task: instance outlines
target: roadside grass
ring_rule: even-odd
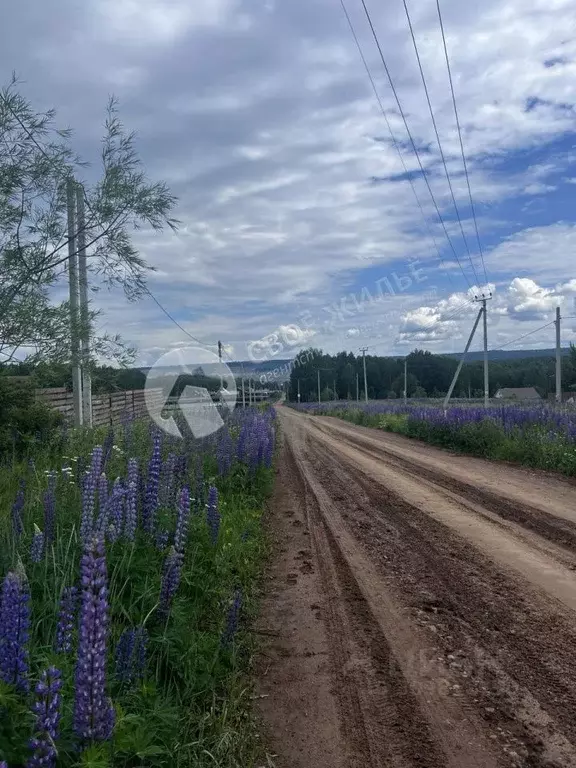
[[[303,411],[320,415],[328,415],[360,425],[384,430],[463,453],[495,460],[507,461],[572,476],[576,475],[576,416],[554,417],[554,412],[546,409],[522,409],[517,406],[503,406],[501,420],[497,409],[493,409],[488,417],[479,409],[449,409],[445,412],[439,407],[392,407],[388,410],[373,405],[359,406],[355,403],[350,405],[307,408],[300,406]]]
[[[256,765],[261,751],[251,711],[250,663],[255,647],[249,627],[256,610],[257,585],[267,552],[261,521],[264,503],[271,492],[275,421],[272,411],[235,414],[229,430],[201,443],[163,438],[154,531],[144,531],[143,521],[153,469],[155,433],[146,422],[127,424],[122,428],[69,431],[50,444],[33,444],[26,461],[9,461],[0,470],[0,582],[10,573],[18,574],[24,593],[30,592],[30,638],[21,645],[28,654],[24,676],[30,688],[23,692],[3,673],[2,656],[7,646],[0,626],[0,757],[10,768],[26,764],[33,754],[29,739],[42,735],[32,709],[40,673],[54,665],[61,673],[60,728],[54,743],[56,766],[135,766],[183,766],[245,768]],[[106,485],[96,492],[95,519],[104,513],[104,495],[111,499],[115,477],[127,488],[128,460],[135,457],[139,462],[138,526],[132,541],[126,530],[127,496],[122,496],[122,531],[107,526],[105,538],[109,617],[105,656],[106,692],[114,707],[115,726],[109,739],[79,734],[73,713],[79,694],[76,676],[79,648],[78,613],[73,618],[69,652],[55,647],[63,589],[80,585],[80,558],[92,546],[80,537],[83,497],[82,485],[97,445],[104,446]],[[176,530],[182,515],[181,490],[189,487],[192,496],[177,588],[166,606],[162,601],[166,570],[177,541]],[[35,524],[45,535],[49,528],[51,471],[55,473],[55,526],[52,541],[46,541],[39,563],[32,558]],[[132,646],[128,659],[122,649],[126,636],[141,636],[148,639]],[[15,514],[12,505],[23,491],[24,507]]]

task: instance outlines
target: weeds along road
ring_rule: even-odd
[[[324,417],[310,416],[279,407],[283,450],[270,524],[276,547],[259,627],[265,646],[259,662],[259,707],[273,764],[281,768],[439,767],[576,766],[576,487],[568,481],[449,453],[395,436]]]

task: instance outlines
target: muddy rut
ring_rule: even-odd
[[[268,587],[258,628],[264,643],[258,666],[258,701],[269,764],[282,768],[347,768],[376,767],[405,768],[530,766],[534,768],[576,766],[576,488],[566,481],[450,454],[389,435],[326,418],[311,417],[280,407],[282,454],[270,521],[276,551],[268,573]]]

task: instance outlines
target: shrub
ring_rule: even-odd
[[[12,381],[10,377],[0,375],[0,458],[4,459],[8,455],[23,455],[31,443],[40,441],[45,445],[52,442],[63,419],[62,415],[40,403],[35,402],[33,389],[31,385],[21,380]]]

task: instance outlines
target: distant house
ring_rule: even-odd
[[[540,396],[534,387],[527,387],[525,388],[500,388],[495,394],[495,398],[500,399],[505,399],[526,401],[535,400],[541,400]]]

